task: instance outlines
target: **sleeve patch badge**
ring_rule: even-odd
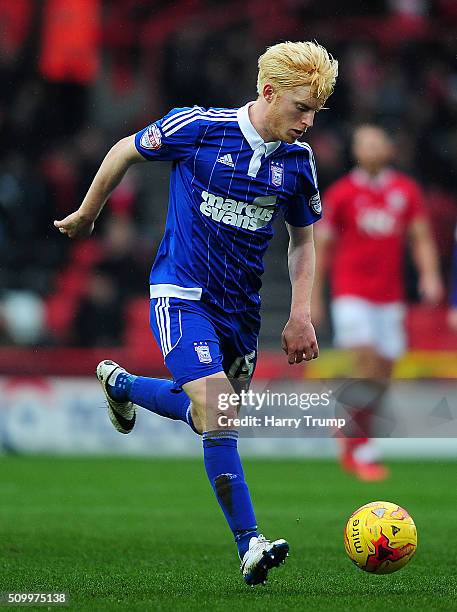
[[[162,140],[160,131],[156,124],[150,124],[146,129],[140,139],[140,144],[143,148],[152,150],[156,150],[160,148],[162,143]]]
[[[322,212],[322,208],[320,196],[319,192],[316,193],[316,194],[312,196],[309,200],[309,205],[314,212],[314,213],[319,214]]]

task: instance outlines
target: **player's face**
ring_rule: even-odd
[[[285,90],[278,93],[273,93],[270,99],[266,117],[267,121],[268,129],[273,139],[289,143],[292,143],[301,138],[308,128],[312,127],[314,122],[315,113],[319,111],[323,105],[323,100],[312,96],[310,90],[310,86],[301,86]]]
[[[381,129],[374,126],[364,126],[357,129],[354,134],[353,143],[353,151],[354,157],[360,166],[370,172],[377,172],[389,162],[393,153],[391,141],[385,132]]]

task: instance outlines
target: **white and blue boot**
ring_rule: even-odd
[[[124,434],[130,433],[135,425],[136,415],[136,410],[132,401],[121,402],[117,402],[110,397],[108,389],[108,383],[114,385],[117,376],[121,373],[127,374],[126,370],[116,363],[110,360],[103,360],[97,365],[96,374],[98,379],[102,386],[106,398],[108,414],[111,422],[117,431]]]
[[[253,586],[260,584],[265,584],[270,570],[280,565],[285,563],[286,558],[289,554],[289,544],[284,539],[280,539],[273,541],[266,540],[264,536],[260,534],[258,537],[251,537],[249,544],[249,548],[243,557],[240,569],[247,584]]]

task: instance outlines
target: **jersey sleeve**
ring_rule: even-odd
[[[297,227],[304,227],[312,224],[322,218],[322,206],[318,186],[317,171],[313,153],[310,146],[306,145],[307,154],[301,156],[297,156],[297,163],[302,165],[301,171],[298,177],[296,194],[288,200],[288,204],[285,210],[284,215],[285,220],[289,225]]]
[[[196,107],[175,108],[162,118],[142,129],[135,136],[135,145],[139,153],[148,160],[172,161],[186,158],[191,155],[195,148],[199,132],[202,107]]]

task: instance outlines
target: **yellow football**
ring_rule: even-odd
[[[344,538],[346,553],[356,566],[365,571],[378,574],[385,574],[394,572],[406,565],[415,553],[417,545],[417,531],[413,519],[405,509],[394,503],[381,501],[376,501],[364,505],[354,511],[347,521],[344,532]]]

